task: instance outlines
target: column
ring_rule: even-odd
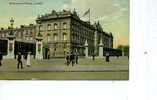
[[[36,38],[36,59],[38,60],[42,60],[43,58],[43,45],[42,40],[44,39],[40,38]]]
[[[88,44],[86,39],[85,46],[85,57],[88,58]]]
[[[12,39],[8,39],[8,43],[7,46],[8,44],[7,49],[7,56],[6,56],[3,58],[10,59],[14,59],[14,51],[15,41],[13,37]]]
[[[103,46],[102,39],[100,40],[99,49],[99,58],[103,58]]]

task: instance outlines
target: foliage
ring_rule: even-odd
[[[120,45],[116,48],[123,51],[125,56],[129,56],[129,45]]]

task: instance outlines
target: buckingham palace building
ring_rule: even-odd
[[[76,11],[69,11],[65,10],[58,12],[54,10],[52,10],[52,12],[37,17],[36,19],[36,23],[35,25],[31,24],[26,26],[27,25],[21,25],[21,27],[12,29],[8,28],[8,29],[1,28],[0,33],[0,37],[1,39],[5,39],[10,32],[13,31],[16,38],[16,41],[20,43],[24,41],[25,41],[25,43],[32,41],[33,44],[35,40],[37,36],[37,35],[41,35],[43,39],[43,55],[46,55],[47,49],[49,52],[49,54],[51,58],[56,57],[63,57],[65,56],[67,52],[76,52],[81,56],[85,56],[85,49],[88,45],[88,55],[90,56],[94,54],[94,55],[98,56],[100,51],[99,49],[99,45],[103,46],[103,48],[108,48],[112,49],[113,47],[113,36],[111,32],[108,33],[104,31],[102,27],[99,22],[94,22],[96,23],[92,24],[89,22],[81,20]],[[21,45],[19,45],[16,50],[21,49]]]
[[[54,10],[51,11],[53,12],[44,15],[38,16],[38,18],[36,20],[37,25],[36,26],[36,31],[42,35],[44,40],[43,41],[44,44],[49,48],[50,52],[50,57],[64,57],[67,52],[72,52],[70,51],[77,52],[80,56],[84,56],[85,54],[85,44],[88,45],[88,54],[89,56],[93,54],[98,55],[99,49],[99,45],[102,40],[103,47],[108,48],[113,48],[113,38],[112,33],[110,33],[104,32],[99,22],[96,22],[92,25],[88,22],[81,20],[75,10],[73,12],[65,10],[61,11],[62,12],[57,12]]]

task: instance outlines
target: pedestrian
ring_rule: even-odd
[[[48,50],[47,55],[49,61],[50,58],[50,50]]]
[[[95,59],[95,54],[93,52],[92,56],[93,62]]]
[[[26,63],[26,66],[29,67],[31,66],[31,52],[28,52]]]
[[[74,65],[74,57],[75,59],[73,52],[71,52],[70,57],[70,64],[71,62],[73,67]]]
[[[119,59],[119,55],[117,55],[117,59]]]
[[[109,57],[110,59],[110,57],[109,53],[106,53],[106,62],[110,62]]]
[[[68,67],[70,63],[70,56],[69,52],[67,52],[66,57],[66,63]]]
[[[76,51],[74,57],[75,55],[75,63],[78,64],[78,53]]]
[[[22,56],[20,52],[18,54],[18,58],[17,59],[18,63],[17,67],[19,70],[20,66],[19,68],[20,65],[22,70],[23,69],[22,60]]]
[[[0,51],[0,66],[2,66],[3,55]]]
[[[27,66],[27,54],[29,53],[25,52],[22,58],[23,63]]]

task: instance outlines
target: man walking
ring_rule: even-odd
[[[0,66],[2,66],[2,62],[3,56],[1,52],[0,53]]]
[[[22,60],[22,56],[20,52],[18,54],[18,60],[17,58],[18,64],[17,66],[18,70],[20,65],[22,70],[23,69]]]

